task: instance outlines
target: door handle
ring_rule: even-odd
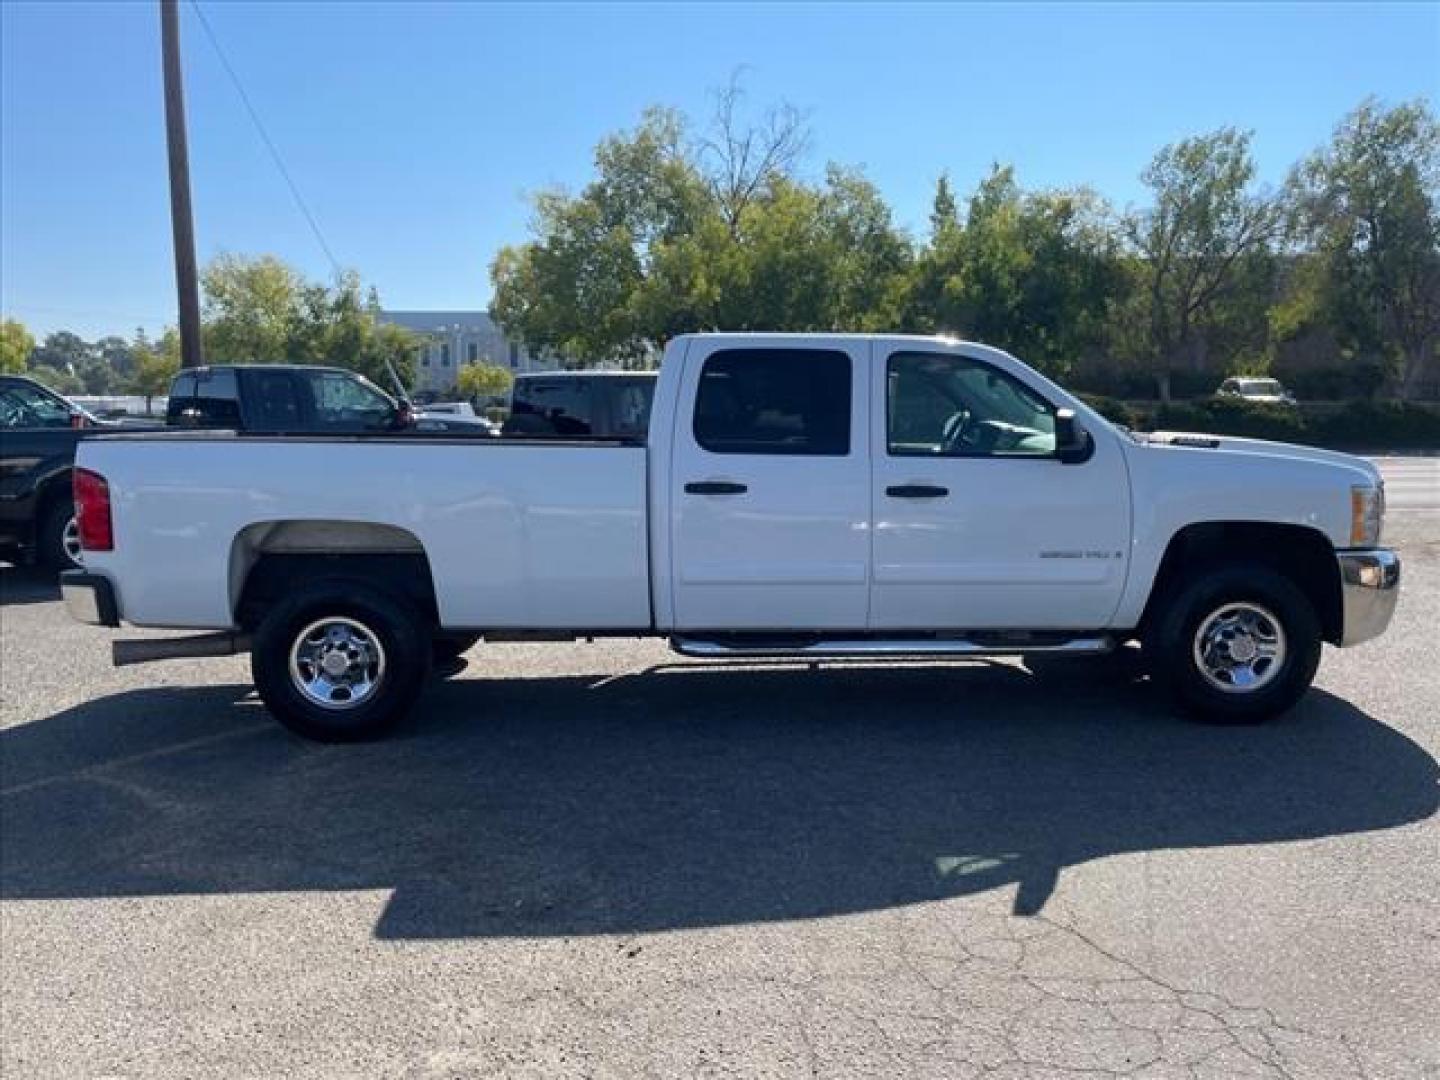
[[[886,495],[895,498],[941,498],[949,495],[948,488],[942,486],[921,484],[902,485],[890,486],[886,488]]]
[[[697,481],[684,484],[684,492],[692,494],[723,495],[741,494],[749,490],[746,484],[728,481]]]

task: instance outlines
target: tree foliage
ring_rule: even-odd
[[[670,110],[651,109],[636,129],[605,139],[595,151],[596,178],[577,195],[549,191],[535,198],[534,241],[502,250],[492,265],[494,316],[533,349],[552,350],[586,363],[640,357],[678,334],[702,330],[878,329],[898,319],[912,253],[909,241],[892,223],[889,208],[871,183],[856,171],[831,166],[820,183],[804,183],[794,173],[809,138],[798,110],[783,106],[748,124],[737,84],[721,93],[710,128],[693,138],[683,117]]]
[[[34,340],[23,324],[16,320],[7,319],[0,323],[0,373],[20,373],[25,371],[31,352],[34,347]]]
[[[1185,139],[1161,149],[1141,176],[1153,195],[1153,206],[1128,218],[1126,232],[1137,258],[1135,287],[1127,312],[1136,326],[1129,339],[1158,378],[1162,398],[1168,400],[1171,374],[1182,364],[1198,370],[1206,366],[1211,334],[1242,280],[1263,272],[1280,219],[1278,202],[1254,188],[1255,164],[1250,150],[1251,134],[1227,128],[1209,134]]]
[[[148,413],[153,398],[168,393],[169,387],[180,367],[181,357],[179,334],[172,328],[167,330],[158,342],[152,345],[145,337],[143,332],[138,333],[132,351],[136,368],[130,384],[130,391],[145,398]]]
[[[1301,279],[1291,310],[1292,322],[1326,321],[1353,355],[1374,357],[1387,366],[1402,398],[1414,392],[1425,365],[1440,356],[1440,122],[1422,101],[1388,109],[1369,99],[1342,120],[1329,144],[1297,165],[1288,184],[1295,236],[1314,254],[1314,264]]]
[[[505,367],[485,361],[462,366],[457,374],[457,388],[462,395],[469,399],[480,399],[501,395],[508,391],[514,381],[512,373]]]
[[[1064,374],[1075,358],[1094,348],[1104,335],[1108,302],[1121,281],[1109,207],[1088,191],[1021,192],[1011,168],[996,166],[972,195],[962,224],[945,176],[936,186],[930,246],[919,255],[909,298],[909,326],[920,330],[951,331],[1008,349],[1053,374]]]
[[[253,363],[282,362],[340,366],[355,370],[378,382],[387,381],[387,361],[407,384],[413,378],[419,343],[407,330],[379,322],[379,302],[373,290],[365,291],[357,273],[345,271],[330,286],[307,280],[298,272],[273,256],[219,255],[202,273],[204,350],[207,361],[218,363]]]

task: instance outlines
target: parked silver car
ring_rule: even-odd
[[[1295,396],[1276,379],[1265,377],[1251,377],[1237,376],[1225,379],[1217,391],[1217,396],[1235,398],[1255,403],[1293,406],[1297,404]]]

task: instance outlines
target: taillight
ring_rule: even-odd
[[[79,542],[83,550],[92,552],[113,550],[113,530],[109,486],[106,480],[97,473],[81,468],[75,468],[72,473],[73,498]]]

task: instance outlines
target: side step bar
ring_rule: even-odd
[[[229,632],[218,632],[177,638],[116,640],[112,642],[112,664],[117,667],[168,659],[222,657],[250,651],[250,639],[248,635]]]
[[[755,657],[776,658],[864,658],[958,656],[989,656],[1037,653],[1060,653],[1076,655],[1103,655],[1114,650],[1117,642],[1107,635],[1089,635],[1075,638],[1037,641],[1013,640],[933,639],[821,639],[787,645],[779,641],[751,643],[677,637],[670,638],[671,650],[688,657],[708,659]]]

